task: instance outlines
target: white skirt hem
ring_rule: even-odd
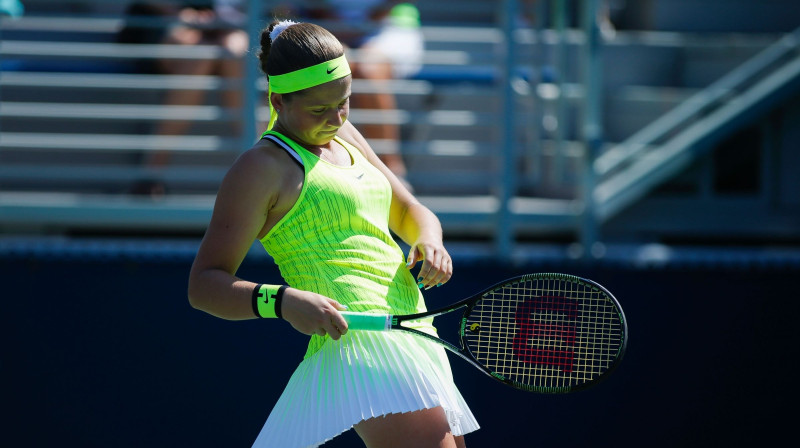
[[[372,418],[439,407],[443,408],[450,424],[452,434],[458,436],[477,430],[479,425],[453,382],[448,360],[443,348],[434,343],[412,335],[394,332],[351,331],[338,341],[328,340],[320,350],[301,362],[272,411],[253,446],[258,447],[300,448],[318,446],[345,432],[360,422]]]

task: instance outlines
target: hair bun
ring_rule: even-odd
[[[282,32],[290,26],[298,23],[291,20],[283,20],[278,22],[269,33],[270,39],[273,43],[280,34]]]

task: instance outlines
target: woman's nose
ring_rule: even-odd
[[[329,123],[332,125],[341,126],[345,122],[347,118],[347,114],[346,110],[340,109],[333,109],[331,113],[328,118]]]

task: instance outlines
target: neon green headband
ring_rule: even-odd
[[[349,65],[344,55],[337,58],[315,65],[284,74],[269,76],[269,84],[273,93],[288,93],[302,90],[335,80],[351,74]]]
[[[270,112],[270,121],[267,129],[272,129],[274,123],[277,118],[277,113],[274,109],[271,102],[271,93],[290,93],[310,88],[335,80],[339,79],[351,74],[350,67],[344,55],[337,58],[315,65],[284,74],[279,75],[268,76],[268,100]]]

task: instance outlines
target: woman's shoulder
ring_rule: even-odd
[[[278,145],[266,139],[261,139],[250,148],[240,154],[232,164],[226,176],[226,180],[238,183],[251,184],[256,183],[262,185],[273,183],[279,185],[289,170],[296,169],[296,164],[283,148],[278,147]]]
[[[260,170],[266,170],[275,169],[282,170],[289,166],[292,162],[292,158],[285,149],[281,147],[275,142],[268,139],[262,138],[250,148],[242,153],[237,159],[235,164],[242,164]]]

